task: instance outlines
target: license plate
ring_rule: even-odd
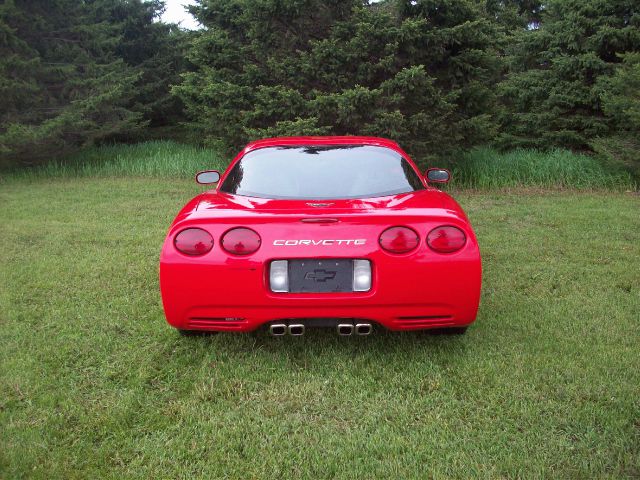
[[[302,260],[289,260],[288,264],[289,272],[289,292],[294,293],[319,293],[342,292],[353,292],[353,260],[349,259],[304,259]]]

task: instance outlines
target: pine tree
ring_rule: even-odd
[[[526,28],[535,28],[539,25],[541,13],[544,9],[544,0],[486,0],[486,7],[488,11],[499,25],[506,27],[508,31],[519,30]]]
[[[135,84],[135,94],[129,107],[132,111],[141,113],[151,128],[174,125],[183,120],[182,111],[182,104],[176,96],[171,95],[171,85],[179,83],[181,74],[186,68],[185,53],[187,40],[191,37],[190,33],[180,30],[177,25],[165,23],[158,21],[165,9],[164,0],[102,0],[101,16],[116,27],[119,33],[120,39],[115,49],[115,55],[123,60],[126,64],[141,73]]]
[[[640,178],[640,115],[640,51],[622,55],[623,64],[618,65],[613,76],[600,78],[597,87],[600,93],[604,113],[613,126],[612,135],[605,137],[601,137],[591,140],[590,144],[593,149],[604,158],[607,163],[625,168]]]
[[[196,67],[174,91],[182,98],[192,120],[191,127],[211,144],[234,150],[250,139],[274,135],[301,134],[369,134],[395,138],[421,157],[446,153],[483,141],[491,135],[495,126],[491,115],[494,102],[492,87],[500,70],[500,62],[495,52],[501,35],[486,9],[474,0],[449,1],[445,0],[398,1],[373,4],[359,0],[200,0],[192,11],[207,29],[198,36],[189,52],[189,59]]]
[[[635,0],[548,0],[541,11],[539,28],[534,28],[521,32],[511,55],[511,72],[501,87],[502,99],[508,113],[504,116],[503,129],[499,142],[506,147],[523,146],[543,148],[554,146],[588,149],[592,139],[609,135],[616,127],[615,122],[603,112],[601,81],[613,75],[621,61],[620,54],[640,50],[640,4]]]
[[[50,159],[73,149],[139,126],[141,115],[125,108],[132,98],[138,74],[117,57],[115,49],[120,39],[117,27],[100,17],[101,2],[79,2],[75,0],[7,0],[0,8],[0,76],[2,80],[0,95],[0,152],[4,166],[17,163],[30,164]]]

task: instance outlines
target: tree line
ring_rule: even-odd
[[[280,135],[351,134],[379,135],[396,139],[424,163],[477,145],[491,144],[504,149],[561,147],[597,153],[606,160],[639,172],[640,122],[640,4],[635,0],[248,0],[199,0],[190,10],[204,28],[191,32],[158,21],[165,5],[161,0],[5,0],[0,7],[0,153],[4,167],[45,162],[87,145],[117,141],[130,142],[148,138],[173,137],[231,152],[253,138]]]

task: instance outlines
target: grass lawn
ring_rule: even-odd
[[[310,332],[304,337],[279,339],[260,334],[183,338],[164,323],[157,276],[159,247],[171,219],[181,205],[200,188],[188,180],[125,178],[10,181],[0,185],[0,396],[0,478],[274,478],[467,478],[471,477],[634,478],[640,475],[640,197],[622,193],[458,193],[476,229],[484,257],[484,289],[478,322],[461,338],[378,332],[370,337],[345,339],[328,332]]]

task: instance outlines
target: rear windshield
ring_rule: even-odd
[[[219,191],[243,196],[282,199],[341,199],[377,197],[415,191],[424,187],[414,169],[400,154],[388,148],[364,145],[348,146],[290,146],[262,148],[247,153],[233,168],[221,186]]]

